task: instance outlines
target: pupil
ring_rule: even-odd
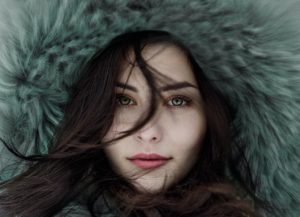
[[[174,104],[176,105],[180,105],[180,100],[181,99],[177,98],[173,100]]]
[[[122,103],[127,104],[128,104],[129,100],[128,98],[124,97],[121,99]]]

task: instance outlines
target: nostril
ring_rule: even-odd
[[[153,137],[148,141],[156,141],[159,139],[157,137]],[[142,136],[137,136],[138,139],[142,141],[146,139],[147,138],[143,138]]]

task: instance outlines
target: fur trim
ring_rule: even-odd
[[[148,29],[166,30],[180,38],[190,49],[215,87],[221,91],[237,111],[234,125],[240,130],[236,141],[246,142],[246,156],[250,163],[250,169],[260,180],[259,196],[271,200],[279,207],[286,209],[282,216],[300,217],[300,75],[300,0],[294,0],[209,0],[145,0],[140,2],[132,0],[50,0],[0,0],[0,137],[19,145],[20,150],[28,154],[38,151],[43,153],[47,152],[47,147],[55,128],[63,117],[62,107],[69,98],[68,89],[78,78],[77,69],[85,63],[97,49],[102,47],[115,36],[126,31]],[[7,155],[2,147],[0,169],[16,159],[4,159]],[[19,172],[22,166],[11,171],[9,177]]]

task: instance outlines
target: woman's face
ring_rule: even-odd
[[[136,182],[132,182],[139,191],[143,191],[158,192],[163,185],[167,188],[178,182],[185,177],[197,160],[201,146],[206,130],[206,118],[204,113],[202,99],[195,79],[191,68],[184,53],[178,48],[174,46],[152,45],[145,48],[142,54],[147,63],[163,74],[174,80],[158,84],[158,88],[161,91],[163,98],[157,98],[159,104],[157,113],[154,116],[144,127],[133,134],[120,140],[105,148],[105,152],[112,165],[114,171],[124,177],[131,178],[136,178]],[[116,86],[117,100],[117,110],[113,125],[109,132],[105,138],[110,139],[122,135],[118,132],[130,129],[136,121],[144,115],[149,108],[150,98],[150,90],[142,73],[138,67],[134,67],[125,89],[122,84],[126,83],[130,69],[129,64],[121,75]]]

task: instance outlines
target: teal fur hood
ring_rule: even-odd
[[[47,153],[47,148],[56,128],[64,116],[62,108],[68,101],[70,88],[79,78],[78,71],[97,50],[105,46],[112,38],[127,31],[146,30],[162,30],[170,32],[178,38],[189,48],[206,75],[212,82],[213,86],[222,92],[236,112],[233,124],[239,131],[235,139],[237,143],[241,141],[246,144],[245,153],[252,172],[259,182],[258,196],[271,201],[283,210],[282,217],[300,217],[300,12],[300,0],[145,0],[141,1],[131,0],[0,0],[0,137],[8,143],[18,144],[19,151],[27,155],[39,153]],[[19,161],[7,151],[0,142],[0,180],[7,180],[24,170],[22,161],[16,166],[12,164]]]

